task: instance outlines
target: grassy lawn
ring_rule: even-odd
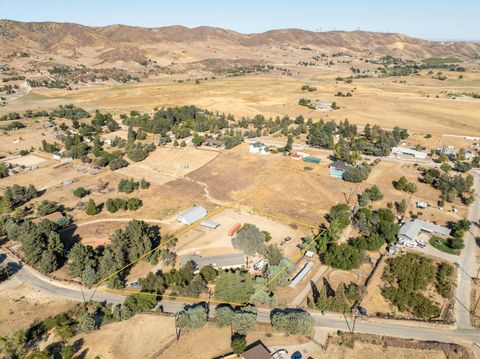
[[[429,241],[430,245],[437,249],[441,251],[449,254],[458,255],[460,251],[451,248],[450,246],[449,248],[448,242],[447,240],[439,237],[433,236],[432,236]]]

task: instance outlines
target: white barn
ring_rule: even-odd
[[[249,152],[252,153],[257,153],[265,155],[269,153],[269,150],[266,145],[260,142],[254,142],[249,145]]]
[[[190,225],[196,222],[207,215],[207,210],[201,206],[196,205],[182,213],[177,216],[177,221],[184,224]]]

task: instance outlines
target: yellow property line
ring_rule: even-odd
[[[95,284],[91,287],[97,287],[115,275],[136,263],[150,254],[159,249],[163,247],[171,241],[181,236],[189,231],[194,227],[200,223],[213,216],[214,216],[224,210],[224,207],[219,207],[219,208],[210,213],[206,216],[178,232],[173,236],[167,240],[151,250],[147,252],[135,260],[129,263],[123,267],[116,271],[112,273]]]
[[[203,300],[199,298],[169,295],[161,294],[157,293],[143,292],[135,292],[127,290],[115,289],[100,289],[101,291],[116,292],[123,293],[131,295],[134,294],[159,297],[166,298],[175,299],[179,299],[197,302],[205,302],[219,304],[229,304],[235,306],[243,306],[245,305],[241,303],[213,300]]]
[[[287,263],[273,276],[258,290],[253,294],[245,304],[251,304],[254,298],[256,298],[260,293],[263,290],[274,280],[282,273],[287,269],[290,264],[291,263]],[[320,234],[310,240],[302,251],[295,256],[290,259],[290,262],[294,263],[302,257],[308,249],[314,242],[315,240],[323,234],[323,230]]]

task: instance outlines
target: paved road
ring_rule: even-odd
[[[465,248],[463,249],[460,257],[457,261],[460,266],[458,273],[456,296],[457,300],[456,317],[457,327],[463,329],[468,329],[472,328],[470,321],[470,312],[469,312],[471,297],[471,277],[476,277],[478,265],[476,262],[476,253],[477,249],[476,240],[478,230],[476,225],[477,224],[473,224],[470,231],[464,237]],[[476,201],[470,207],[468,213],[468,218],[471,222],[475,223],[479,220],[480,212],[480,177],[478,173],[474,172],[474,185],[476,193]]]
[[[394,321],[393,320],[380,322],[372,321],[357,320],[355,326],[355,331],[360,332],[423,340],[434,340],[447,342],[468,343],[480,343],[480,331],[473,329],[455,329],[432,327],[425,327],[417,323]],[[49,279],[37,272],[25,266],[14,275],[15,280],[27,283],[47,293],[60,297],[76,301],[83,301],[83,297],[82,292],[79,287],[68,286],[58,282]],[[327,328],[333,330],[339,330],[348,331],[349,327],[345,320],[334,314],[324,316],[316,312],[311,313],[315,319],[316,327]],[[98,301],[105,301],[115,304],[119,304],[123,302],[125,297],[121,295],[100,291],[96,291],[94,299]],[[165,310],[169,312],[177,312],[182,310],[185,304],[180,302],[162,301]],[[259,311],[258,322],[270,322],[270,311],[263,309]],[[87,300],[92,293],[91,290],[85,289],[84,294]],[[215,305],[210,305],[210,314],[214,313]],[[15,262],[12,258],[8,257],[8,261]]]
[[[65,299],[69,299],[75,301],[79,301],[88,300],[92,295],[94,291],[86,288],[81,288],[81,287],[62,283],[51,279],[43,275],[27,266],[23,266],[19,264],[7,254],[6,262],[10,262],[17,263],[20,267],[19,269],[11,278],[18,282],[23,282],[54,296],[61,297]],[[94,297],[95,301],[105,301],[114,304],[120,304],[124,302],[125,297],[120,295],[100,291],[96,291]]]
[[[335,314],[323,315],[317,312],[310,312],[315,320],[316,327],[321,328],[327,328],[333,331],[341,330],[347,332],[353,328],[355,332],[359,332],[411,339],[446,342],[449,343],[453,342],[461,344],[476,343],[480,343],[480,331],[473,329],[458,329],[434,327],[425,326],[420,323],[395,321],[391,320],[379,321],[357,319],[354,328],[351,320],[346,320]],[[162,305],[165,311],[175,313],[183,309],[183,303],[167,301],[161,301]],[[270,310],[259,310],[257,321],[264,323],[270,323]],[[216,306],[210,305],[208,314],[212,317]]]

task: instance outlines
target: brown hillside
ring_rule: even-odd
[[[7,55],[17,51],[25,51],[40,57],[52,54],[69,57],[74,56],[78,63],[103,64],[107,62],[113,63],[118,61],[137,62],[150,58],[165,66],[173,63],[191,63],[213,58],[222,59],[244,58],[248,56],[249,60],[264,61],[266,51],[275,47],[283,51],[308,47],[314,50],[330,53],[342,51],[362,55],[390,55],[412,59],[418,59],[430,56],[440,56],[471,57],[480,53],[480,43],[443,43],[418,39],[399,34],[358,31],[348,32],[341,31],[315,32],[297,29],[289,29],[273,30],[256,34],[242,34],[231,30],[209,27],[188,28],[181,26],[174,26],[155,28],[146,28],[121,25],[114,25],[103,27],[90,27],[77,24],[45,22],[37,23],[27,23],[8,20],[0,20],[0,51]]]

